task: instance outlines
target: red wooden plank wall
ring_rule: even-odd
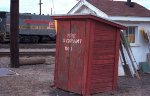
[[[59,33],[58,37],[59,36],[57,40],[57,43],[59,43],[59,48],[57,47],[58,48],[58,52],[55,53],[58,53],[56,58],[58,59],[56,62],[56,68],[58,69],[55,69],[55,76],[56,74],[55,79],[55,86],[58,86],[56,87],[61,88],[65,90],[68,90],[68,78],[69,80],[68,76],[69,70],[69,66],[68,66],[69,64],[69,60],[70,56],[69,51],[63,51],[65,50],[65,46],[69,46],[69,44],[67,43],[62,43],[64,37],[65,39],[66,37],[65,33],[66,34],[69,34],[70,32],[70,21],[62,21],[64,22],[59,21],[59,24],[58,33],[59,31],[58,35]]]
[[[86,46],[85,37],[86,39],[85,32],[86,32],[85,29],[86,24],[85,21],[62,21],[64,22],[59,21],[58,32],[59,36],[57,40],[57,47],[59,47],[57,52],[56,57],[58,60],[56,61],[55,78],[55,86],[62,89],[77,93],[82,93],[82,83],[84,64],[85,44]]]
[[[99,22],[96,22],[93,31],[94,29],[94,36],[93,45],[90,46],[93,46],[92,63],[91,67],[90,82],[90,92],[92,93],[96,93],[101,92],[108,91],[113,89],[114,71],[115,60],[116,48],[116,37],[117,31],[116,33],[116,28],[106,25]]]
[[[82,79],[83,75],[84,59],[84,54],[85,42],[84,38],[85,40],[85,21],[71,21],[71,34],[75,36],[71,38],[74,39],[80,40],[80,42],[78,43],[71,43],[70,46],[71,50],[70,53],[70,57],[69,72],[69,90],[70,90],[77,93],[82,93]]]

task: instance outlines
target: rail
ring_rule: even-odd
[[[38,48],[40,49],[45,48],[56,48],[56,44],[19,44],[19,48],[28,48],[26,49],[31,48],[31,49]],[[0,44],[0,48],[10,48],[10,45],[8,44]]]
[[[19,52],[19,55],[22,56],[37,56],[35,55],[40,56],[50,56],[48,55],[52,56],[55,56],[55,51],[51,51],[47,52]],[[10,56],[10,52],[0,52],[0,57],[5,56]]]

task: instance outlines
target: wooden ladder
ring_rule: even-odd
[[[132,51],[129,44],[128,39],[127,41],[123,33],[124,32],[120,32],[121,42],[121,44],[124,48],[125,49],[128,56],[131,62],[132,68],[133,66],[133,70],[135,74],[135,75],[139,80],[140,78],[139,74],[136,67],[137,66],[138,68],[138,65],[136,61]],[[123,53],[122,53],[123,55],[125,54]],[[133,73],[132,75],[134,76]],[[132,72],[131,71],[131,73],[132,73]]]

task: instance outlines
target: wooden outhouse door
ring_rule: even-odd
[[[57,62],[56,60],[57,66],[55,67],[59,68],[56,70],[55,76],[56,75],[55,79],[56,81],[54,82],[57,82],[56,85],[59,88],[65,89],[70,91],[78,93],[82,93],[82,81],[83,75],[84,59],[84,50],[86,42],[85,41],[85,36],[86,32],[85,25],[85,21],[62,21],[64,22],[59,21],[59,25],[58,32],[59,32],[57,36],[59,36],[57,40],[59,40],[57,45],[59,46],[58,54],[56,54],[58,58]]]

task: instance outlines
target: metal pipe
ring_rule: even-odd
[[[131,3],[131,0],[127,0],[128,3]]]
[[[131,0],[127,0],[127,5],[130,6],[131,4]]]

